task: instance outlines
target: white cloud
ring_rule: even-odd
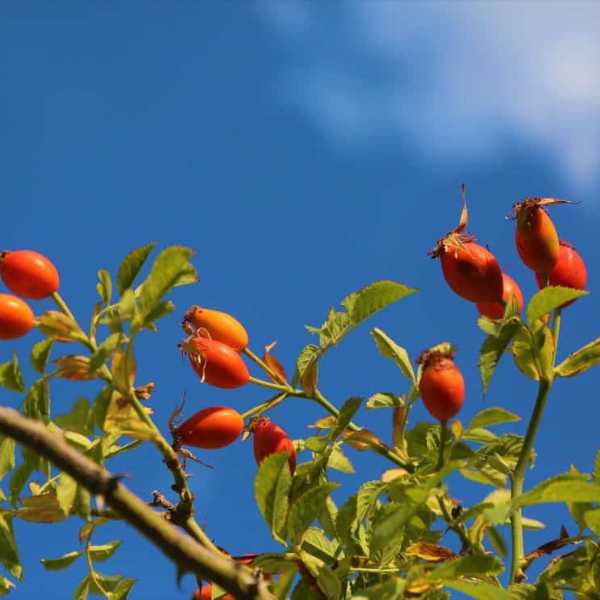
[[[366,0],[323,5],[299,0],[274,0],[262,3],[261,11],[271,25],[291,42],[289,71],[282,74],[288,86],[288,100],[302,108],[336,141],[345,147],[400,138],[413,140],[424,155],[433,159],[460,160],[493,156],[509,136],[519,136],[523,143],[558,162],[573,184],[586,188],[600,180],[600,2],[437,2],[421,3]]]

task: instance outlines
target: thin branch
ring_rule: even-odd
[[[103,496],[107,504],[158,547],[177,565],[178,573],[192,572],[199,577],[213,581],[237,598],[248,600],[274,600],[265,583],[254,577],[249,570],[238,565],[233,561],[208,550],[155,512],[121,483],[118,478],[68,445],[61,436],[48,431],[42,423],[24,417],[13,409],[0,407],[0,432],[16,440],[50,461],[60,469],[68,474],[92,494]]]

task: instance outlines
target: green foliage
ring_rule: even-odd
[[[292,480],[288,464],[288,455],[284,453],[274,453],[266,458],[261,464],[255,480],[255,496],[258,507],[263,517],[271,529],[274,539],[285,544],[286,533],[285,529],[289,503],[289,494]]]
[[[557,286],[548,286],[537,292],[530,300],[527,307],[527,319],[530,325],[534,325],[535,321],[542,318],[545,315],[560,307],[565,303],[578,298],[589,294],[589,292],[584,290],[579,290]]]
[[[18,392],[23,392],[25,388],[23,377],[21,372],[17,355],[13,354],[11,361],[0,364],[0,386],[4,387],[10,390]]]
[[[320,326],[307,328],[317,339],[304,347],[297,360],[292,388],[283,380],[264,384],[281,392],[279,397],[248,412],[255,415],[282,402],[311,400],[328,411],[309,437],[294,441],[301,458],[294,475],[290,472],[287,453],[272,453],[257,468],[254,489],[257,507],[282,552],[259,555],[251,567],[273,575],[272,587],[278,598],[344,600],[418,598],[422,600],[447,600],[451,591],[486,600],[553,600],[571,591],[588,600],[600,594],[599,541],[600,530],[600,451],[596,457],[592,478],[575,470],[549,479],[511,499],[510,487],[521,467],[536,460],[531,437],[493,428],[518,422],[521,417],[500,406],[482,408],[468,425],[453,419],[444,438],[439,422],[414,422],[411,411],[419,395],[420,370],[405,348],[376,326],[370,331],[380,355],[393,361],[409,384],[407,393],[375,392],[364,402],[368,409],[388,409],[369,415],[389,420],[391,447],[359,424],[362,398],[351,397],[337,409],[318,388],[321,357],[370,316],[417,291],[394,281],[378,281],[345,297]],[[98,297],[88,331],[84,331],[63,305],[40,316],[39,330],[46,337],[32,346],[30,363],[39,378],[27,388],[16,356],[0,366],[0,385],[22,396],[21,412],[61,436],[75,450],[102,466],[146,443],[154,444],[171,470],[181,476],[173,456],[172,441],[153,423],[151,407],[145,405],[154,384],[137,384],[136,350],[144,330],[155,330],[157,321],[176,310],[169,295],[175,287],[197,281],[190,248],[174,245],[163,250],[147,268],[154,243],[128,253],[114,279],[106,269],[98,271]],[[122,541],[91,542],[98,529],[115,518],[101,496],[94,497],[71,477],[26,448],[20,454],[13,439],[0,436],[0,478],[9,498],[0,489],[0,562],[12,578],[20,579],[23,574],[13,528],[14,519],[48,525],[81,518],[80,547],[57,558],[41,559],[45,570],[56,571],[86,563],[87,573],[75,591],[76,600],[98,595],[113,600],[126,599],[135,580],[98,572],[95,564],[112,558]],[[550,387],[554,376],[572,377],[600,363],[600,338],[588,343],[555,367],[555,338],[546,315],[585,292],[563,288],[546,288],[533,296],[527,308],[527,324],[519,318],[515,302],[508,304],[502,320],[479,319],[479,326],[486,334],[479,356],[479,368],[485,394],[502,355],[510,349],[518,370]],[[508,524],[523,507],[547,502],[565,502],[579,529],[576,537],[550,541],[527,558],[527,564],[569,545],[564,554],[544,563],[536,582],[502,587],[508,553]],[[89,398],[61,399],[59,414],[53,414],[49,391],[55,377],[74,375],[66,367],[84,366],[76,375],[93,380],[97,388]],[[374,451],[381,461],[381,470],[354,490],[336,481],[352,481],[354,451]],[[194,518],[189,511],[190,494],[178,478],[167,499],[178,503],[175,510],[161,506],[176,524]],[[484,487],[474,505],[463,507],[446,486],[458,475]],[[541,529],[545,525],[522,514],[523,527]],[[0,575],[0,596],[15,585]],[[65,340],[79,350],[63,352]],[[48,371],[51,353],[60,354]],[[449,342],[434,347],[449,351]],[[148,276],[135,284],[144,269]],[[214,584],[214,594],[224,593]]]
[[[555,374],[562,377],[571,377],[584,372],[600,363],[600,338],[597,338],[571,354],[555,368]]]

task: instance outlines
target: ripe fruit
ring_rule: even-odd
[[[23,336],[33,327],[35,320],[34,314],[28,304],[20,298],[12,295],[0,293],[0,339],[15,339]]]
[[[244,350],[248,344],[248,335],[243,325],[232,316],[227,313],[221,311],[203,308],[194,304],[186,313],[184,317],[183,324],[184,330],[190,333],[194,333],[199,329],[205,329],[208,333],[211,339],[221,342],[240,352]]]
[[[453,360],[453,354],[451,350],[443,351],[434,350],[423,353],[419,358],[419,362],[424,366],[419,384],[420,393],[426,407],[432,416],[440,420],[447,420],[455,416],[461,408],[464,400],[465,389],[463,376]]]
[[[460,296],[472,302],[498,302],[502,297],[503,286],[501,269],[494,255],[485,248],[474,242],[472,237],[461,233],[453,232],[440,240],[431,254],[434,257],[440,257],[443,273],[446,280],[451,289]]]
[[[222,388],[237,388],[248,383],[250,375],[247,367],[239,353],[224,343],[200,335],[196,335],[185,340],[180,346],[183,351],[188,354],[192,366],[203,382]]]
[[[550,286],[562,286],[582,290],[586,288],[587,278],[587,271],[585,263],[582,258],[572,245],[565,241],[561,240],[560,245],[559,256],[556,264],[549,274],[548,281]],[[536,272],[536,280],[539,288],[544,287],[544,276]],[[562,305],[563,308],[573,303],[573,300]]]
[[[48,297],[59,289],[59,276],[57,270],[52,262],[44,256],[34,251],[25,250],[3,252],[0,256],[0,276],[7,287],[17,295],[33,299],[42,299]]]
[[[503,285],[502,301],[507,305],[513,296],[516,297],[519,314],[522,310],[524,300],[522,292],[518,284],[510,276],[505,273],[502,273]],[[501,302],[485,302],[476,304],[480,315],[485,316],[491,319],[503,319],[505,308]]]
[[[548,274],[554,267],[559,257],[559,240],[557,231],[552,220],[546,211],[544,205],[564,202],[552,199],[530,198],[515,204],[516,228],[515,239],[518,252],[524,264],[537,273]]]
[[[252,424],[251,429],[254,435],[254,453],[257,464],[260,464],[265,458],[271,454],[279,452],[287,452],[289,456],[288,462],[291,473],[294,473],[296,466],[296,451],[292,441],[284,430],[269,419],[265,417],[261,417]]]
[[[236,410],[226,407],[218,406],[205,408],[188,419],[175,430],[175,436],[178,444],[206,449],[214,449],[226,447],[236,440],[244,426],[243,418]]]

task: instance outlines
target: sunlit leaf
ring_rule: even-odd
[[[560,474],[544,481],[534,487],[529,491],[514,500],[513,507],[544,503],[565,502],[592,502],[600,500],[600,483],[587,481],[585,476],[572,474]]]
[[[117,279],[119,294],[122,296],[126,289],[130,288],[143,265],[156,244],[152,242],[130,252],[124,259],[119,268]]]
[[[286,522],[289,502],[289,494],[292,479],[289,468],[287,453],[273,453],[265,458],[260,465],[254,484],[255,497],[259,509],[263,517],[271,529],[273,535],[276,540],[284,543],[284,534],[283,530]]]
[[[10,390],[18,392],[24,392],[25,387],[17,355],[14,353],[10,361],[0,364],[0,386],[4,387]]]
[[[406,378],[416,385],[416,378],[407,350],[397,344],[384,332],[378,328],[374,328],[371,333],[374,339],[378,349],[382,355],[393,360],[397,365]]]
[[[472,419],[467,429],[473,429],[479,427],[484,427],[492,425],[496,425],[505,423],[516,422],[520,420],[519,416],[501,407],[491,407],[482,410]]]
[[[527,319],[530,324],[541,318],[546,314],[561,306],[565,303],[575,299],[590,294],[585,290],[579,290],[558,286],[547,286],[536,293],[530,300],[527,307]]]
[[[0,482],[5,476],[5,475],[13,469],[15,465],[15,450],[16,444],[13,438],[7,437],[0,437]]]
[[[495,335],[488,335],[484,341],[480,351],[479,360],[479,368],[483,387],[484,395],[488,390],[490,381],[501,358],[506,349],[513,338],[522,327],[520,320],[509,320],[501,326]]]
[[[600,363],[600,338],[597,338],[571,354],[555,368],[555,374],[564,377],[570,377],[586,371]]]
[[[102,269],[97,272],[98,280],[96,287],[98,294],[105,305],[110,304],[112,295],[112,280],[109,272],[103,269]]]
[[[39,373],[44,373],[48,362],[53,343],[53,339],[47,338],[36,343],[32,348],[30,358],[32,367]]]
[[[290,507],[288,521],[288,535],[291,540],[294,540],[306,530],[319,515],[323,509],[326,498],[336,489],[341,485],[329,482],[313,488],[309,490],[297,499]]]
[[[82,555],[82,551],[72,551],[61,556],[55,559],[41,559],[42,565],[48,570],[53,571],[57,571],[62,570],[68,567],[72,564]]]
[[[122,542],[119,540],[114,540],[105,544],[101,545],[90,546],[89,551],[93,560],[99,562],[105,561],[111,557],[118,549]]]
[[[20,579],[22,575],[22,569],[15,540],[12,523],[12,518],[3,512],[0,512],[0,563],[5,566],[8,571],[15,577]]]

